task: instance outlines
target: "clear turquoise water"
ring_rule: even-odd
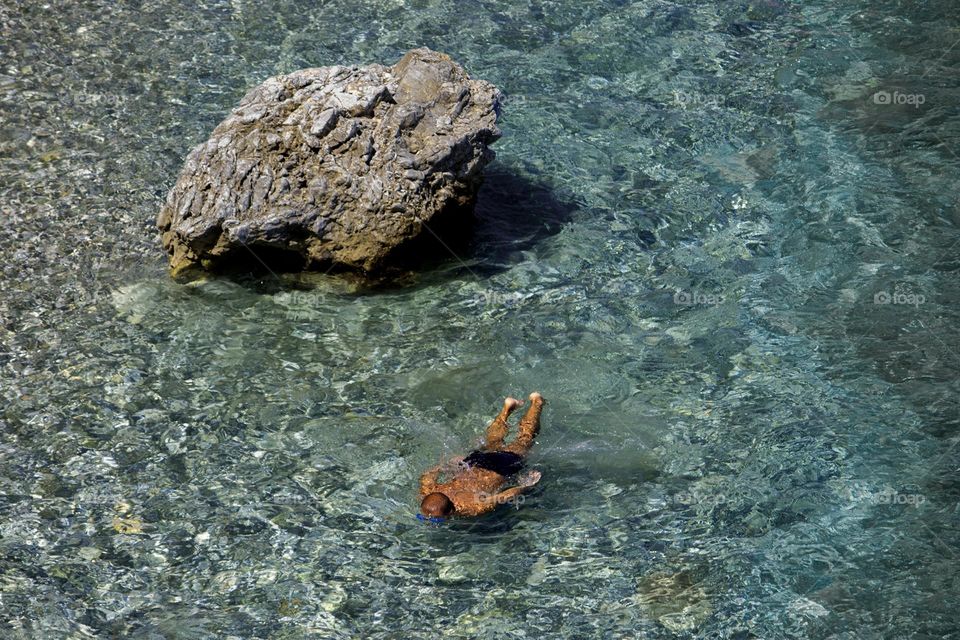
[[[50,3],[0,2],[0,394],[0,625],[12,638],[947,638],[958,634],[958,322],[958,23],[952,3],[865,2],[356,2]],[[321,277],[174,283],[167,278],[152,221],[189,148],[202,140],[247,89],[268,76],[306,66],[392,60],[420,44],[443,50],[508,93],[503,132],[478,207],[483,219],[472,251],[400,287],[370,291],[347,280]],[[534,461],[545,477],[523,508],[476,522],[429,529],[413,519],[415,480],[425,466],[471,447],[504,396],[535,389],[550,401]]]

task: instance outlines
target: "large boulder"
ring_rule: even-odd
[[[217,270],[268,263],[271,268],[322,269],[337,267],[378,273],[422,250],[423,240],[459,227],[470,218],[483,167],[495,157],[488,146],[501,136],[496,121],[501,93],[488,82],[473,79],[448,56],[422,47],[411,51],[390,68],[381,65],[310,68],[271,78],[249,92],[229,116],[215,128],[209,140],[192,150],[157,219],[174,274],[193,266]]]

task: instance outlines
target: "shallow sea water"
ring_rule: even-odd
[[[3,638],[948,638],[960,634],[958,388],[958,168],[960,28],[950,2],[572,2],[345,2],[2,2],[0,6],[0,535],[0,622]],[[506,92],[503,134],[478,202],[479,225],[472,249],[397,287],[368,289],[340,276],[268,276],[178,284],[168,279],[152,221],[185,156],[254,83],[305,66],[392,61],[421,44],[444,51]],[[532,462],[544,479],[523,505],[478,521],[428,527],[414,519],[416,479],[424,467],[472,447],[504,397],[537,389],[549,402]]]

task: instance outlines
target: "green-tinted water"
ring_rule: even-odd
[[[0,319],[0,618],[5,637],[510,638],[943,638],[960,628],[958,571],[957,328],[958,25],[951,3],[627,2],[255,2],[46,4],[7,0],[0,5]],[[508,94],[500,142],[477,208],[482,219],[474,249],[404,287],[371,291],[334,277],[273,278],[177,285],[167,278],[152,221],[189,148],[202,140],[247,89],[270,75],[306,66],[392,60],[420,44],[445,51]],[[472,447],[504,397],[539,389],[549,401],[533,462],[545,477],[522,509],[436,529],[415,521],[415,483],[424,466]]]

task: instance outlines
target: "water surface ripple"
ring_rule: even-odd
[[[837,2],[493,1],[384,0],[47,3],[0,1],[0,394],[0,620],[4,637],[245,638],[947,638],[960,629],[958,437],[958,166],[960,33],[953,3],[847,0]],[[301,67],[393,60],[421,44],[445,51],[508,94],[497,153],[480,197],[478,238],[470,251],[400,287],[368,291],[341,277],[270,277],[178,284],[168,280],[152,221],[185,156],[254,83]],[[538,389],[550,401],[533,462],[545,478],[521,509],[434,529],[415,521],[414,486],[423,467],[472,446],[504,396]]]

